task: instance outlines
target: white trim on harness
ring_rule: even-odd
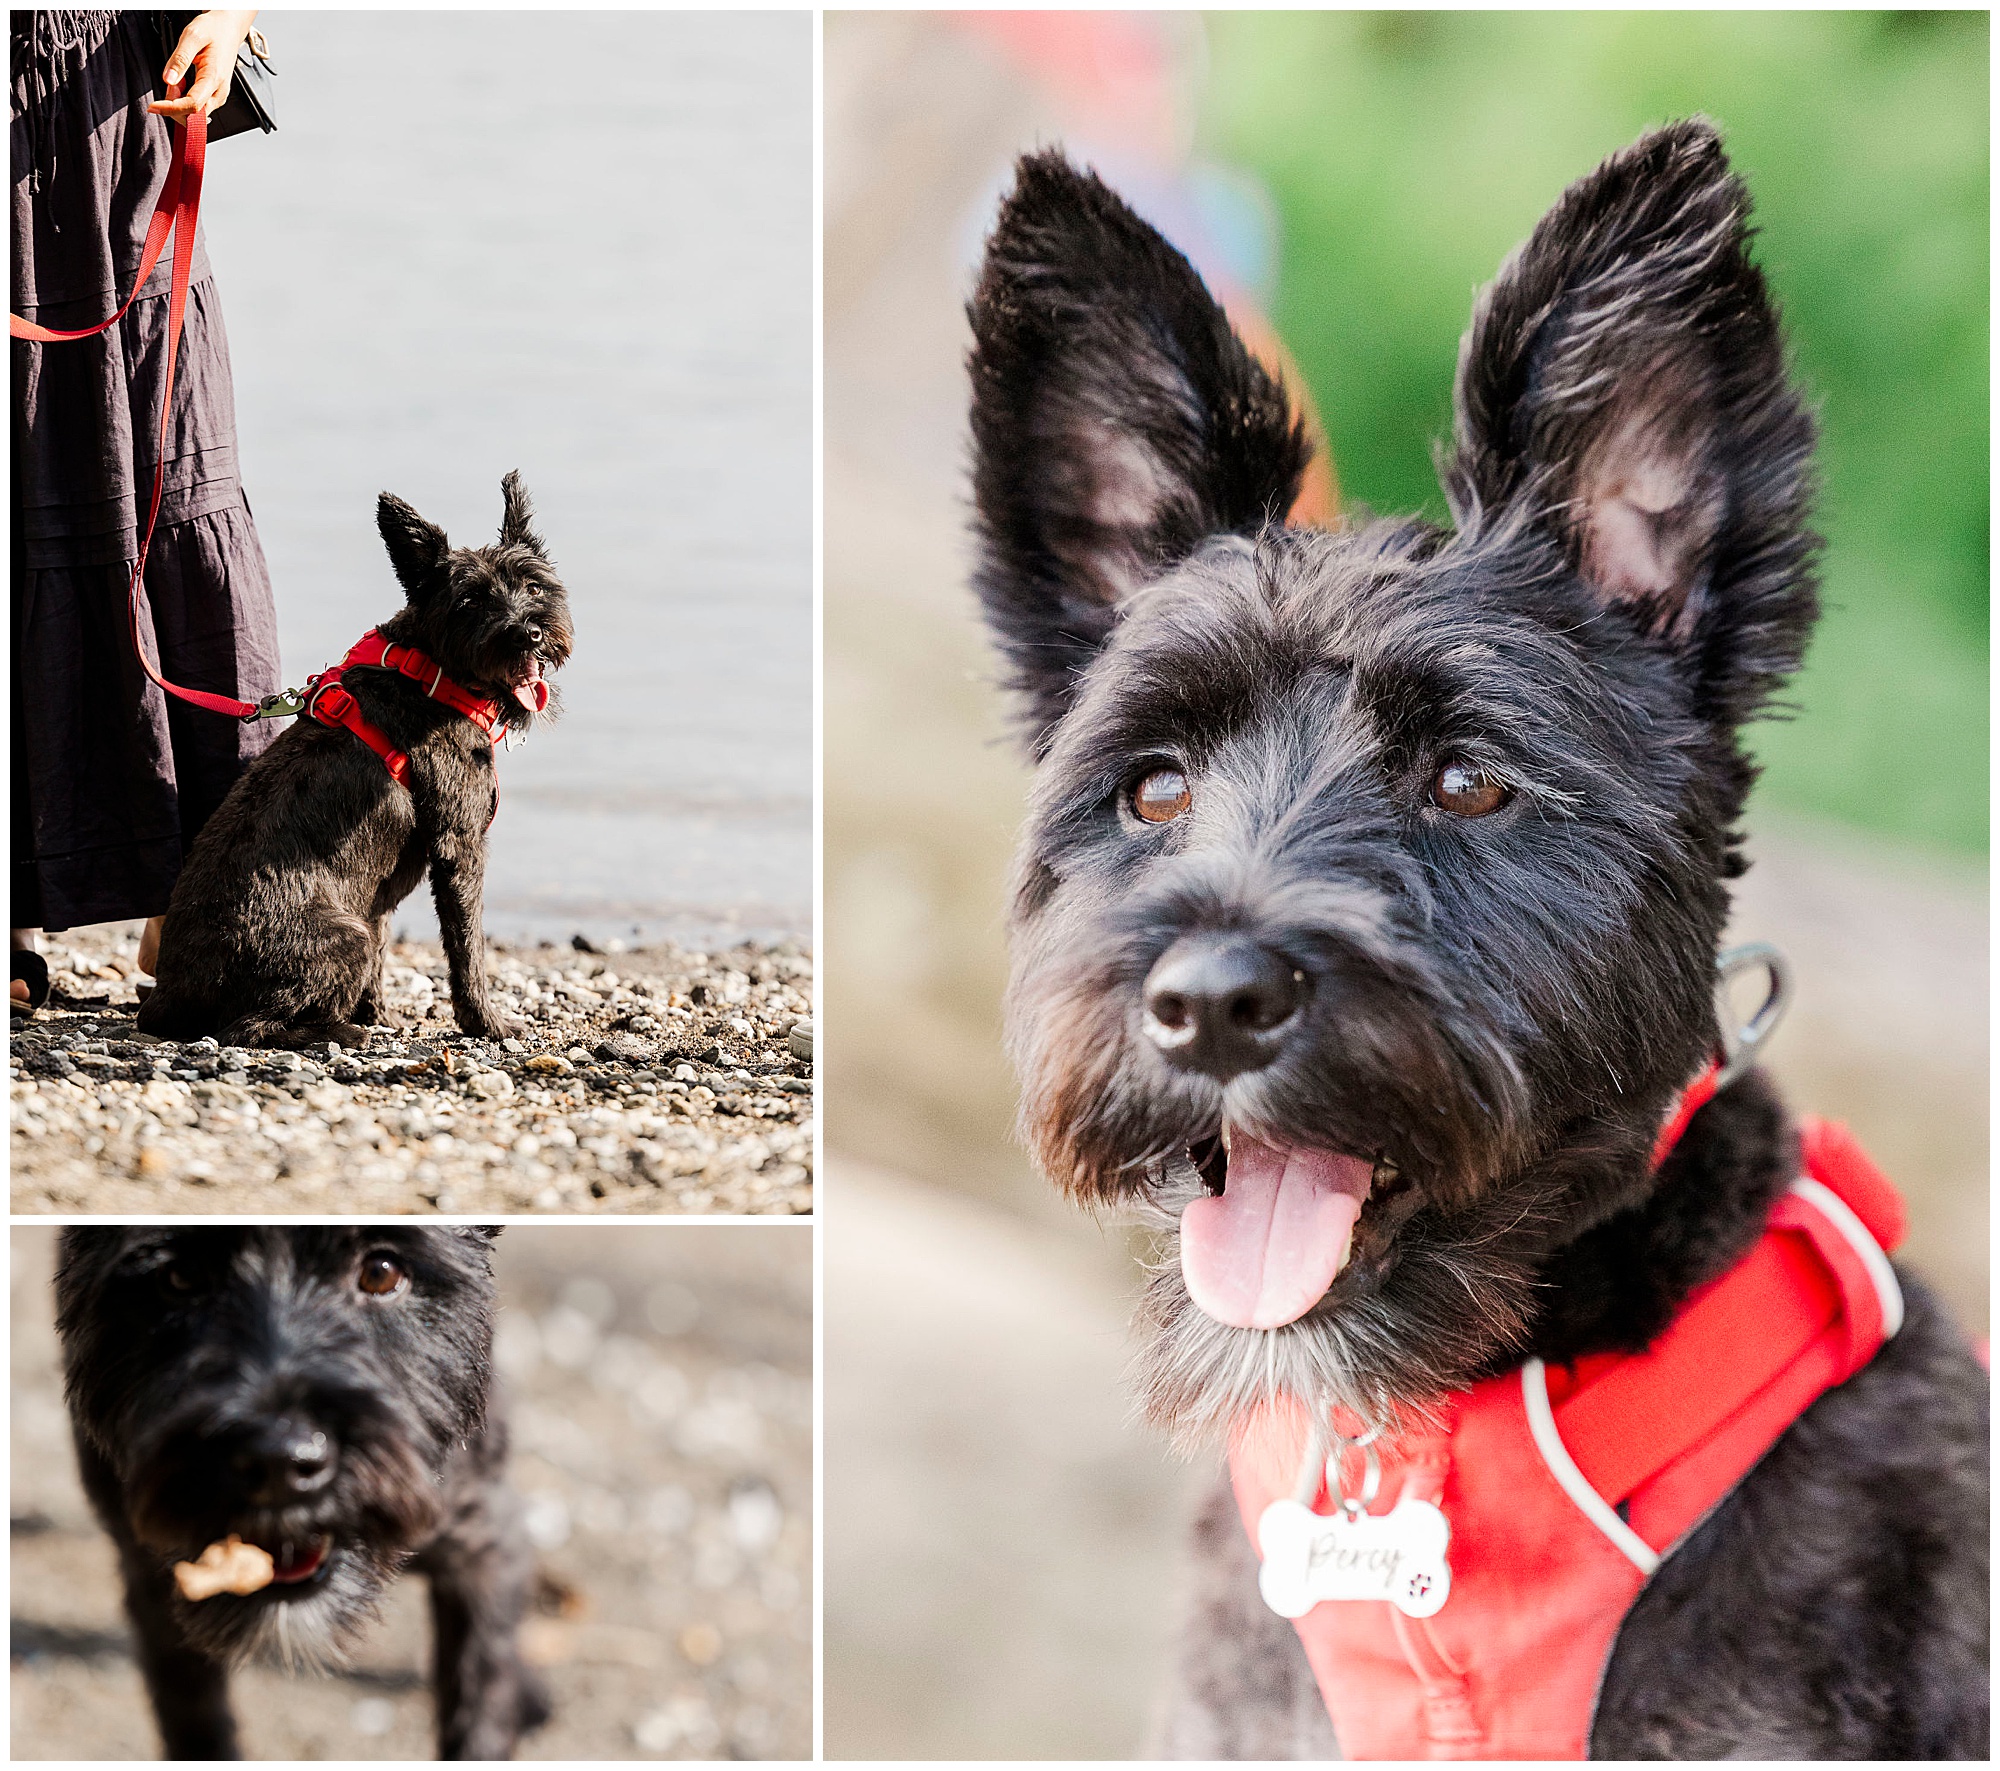
[[[1529,1359],[1522,1368],[1522,1397],[1531,1433],[1549,1471],[1580,1511],[1644,1574],[1653,1574],[1662,1559],[1591,1486],[1563,1444],[1548,1396],[1545,1366],[1540,1359]],[[1898,1332],[1904,1320],[1904,1300],[1891,1263],[1864,1223],[1836,1193],[1812,1177],[1799,1177],[1789,1189],[1818,1211],[1850,1244],[1861,1261],[1877,1294],[1886,1341]]]
[[[1554,1478],[1589,1521],[1645,1575],[1651,1576],[1662,1559],[1590,1485],[1568,1452],[1558,1431],[1548,1395],[1545,1366],[1540,1358],[1530,1358],[1521,1369],[1522,1393],[1528,1422],[1537,1447]]]
[[[1877,1295],[1883,1320],[1884,1340],[1895,1337],[1904,1321],[1904,1300],[1893,1267],[1870,1231],[1850,1206],[1826,1185],[1810,1177],[1800,1177],[1792,1183],[1791,1191],[1816,1208],[1850,1244],[1862,1262]]]

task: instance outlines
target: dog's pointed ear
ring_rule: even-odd
[[[1523,520],[1549,525],[1592,594],[1686,653],[1707,714],[1733,722],[1749,715],[1798,663],[1817,608],[1810,514],[1814,425],[1788,374],[1777,314],[1748,252],[1750,202],[1711,124],[1699,118],[1650,133],[1568,189],[1481,296],[1459,357],[1454,448],[1442,477],[1461,533]]]
[[[421,600],[435,584],[449,553],[449,543],[444,530],[426,521],[404,500],[384,491],[378,499],[378,527],[398,579],[411,602]]]
[[[518,469],[510,472],[502,480],[504,508],[500,537],[501,544],[522,546],[546,559],[545,544],[533,525],[534,512],[531,500],[522,483]]]
[[[1076,677],[1109,635],[1123,601],[1217,533],[1251,534],[1286,516],[1311,448],[1279,385],[1250,357],[1188,261],[1096,178],[1051,151],[1023,158],[987,244],[984,266],[971,301],[974,471],[980,557],[975,581],[988,617],[1027,701],[1032,740],[1038,752],[1069,703]]]

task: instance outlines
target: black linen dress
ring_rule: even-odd
[[[12,340],[11,925],[56,929],[163,913],[186,848],[245,767],[276,735],[270,721],[251,725],[168,698],[145,678],[131,650],[126,593],[151,490],[159,432],[172,249],[167,249],[121,324],[94,338],[49,345]],[[172,126],[145,111],[166,56],[154,14],[38,10],[11,15],[12,312],[48,327],[74,329],[102,322],[129,293],[172,150]],[[276,621],[265,560],[238,475],[232,382],[223,322],[203,239],[198,237],[176,377],[161,512],[147,564],[142,629],[169,681],[253,701],[281,686]]]

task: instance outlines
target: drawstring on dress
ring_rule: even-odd
[[[89,52],[106,39],[120,20],[116,11],[38,10],[29,13],[26,31],[16,26],[11,33],[12,76],[23,85],[30,161],[28,175],[30,193],[38,197],[51,187],[57,174],[56,131],[71,76],[80,71]],[[61,233],[60,219],[51,210],[46,218],[52,232]]]

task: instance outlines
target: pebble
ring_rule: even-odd
[[[705,1668],[715,1663],[721,1656],[724,1645],[720,1632],[711,1623],[699,1622],[686,1627],[680,1634],[679,1645],[684,1656],[696,1667]]]
[[[650,1060],[654,1049],[645,1042],[626,1033],[612,1033],[595,1047],[595,1057],[608,1062],[642,1064]]]
[[[811,959],[796,942],[709,955],[662,944],[618,953],[614,975],[603,957],[574,948],[493,946],[486,960],[500,1011],[533,1017],[522,1033],[496,1041],[463,1037],[450,1017],[447,971],[435,946],[397,943],[386,958],[384,1000],[403,1025],[377,1027],[360,1050],[322,1042],[308,1052],[224,1049],[212,1038],[181,1044],[140,1033],[133,1024],[136,924],[70,932],[68,955],[52,957],[52,1002],[13,1029],[12,1206],[19,1213],[495,1211],[797,1213],[812,1210]],[[107,984],[93,969],[122,961],[121,982]]]

